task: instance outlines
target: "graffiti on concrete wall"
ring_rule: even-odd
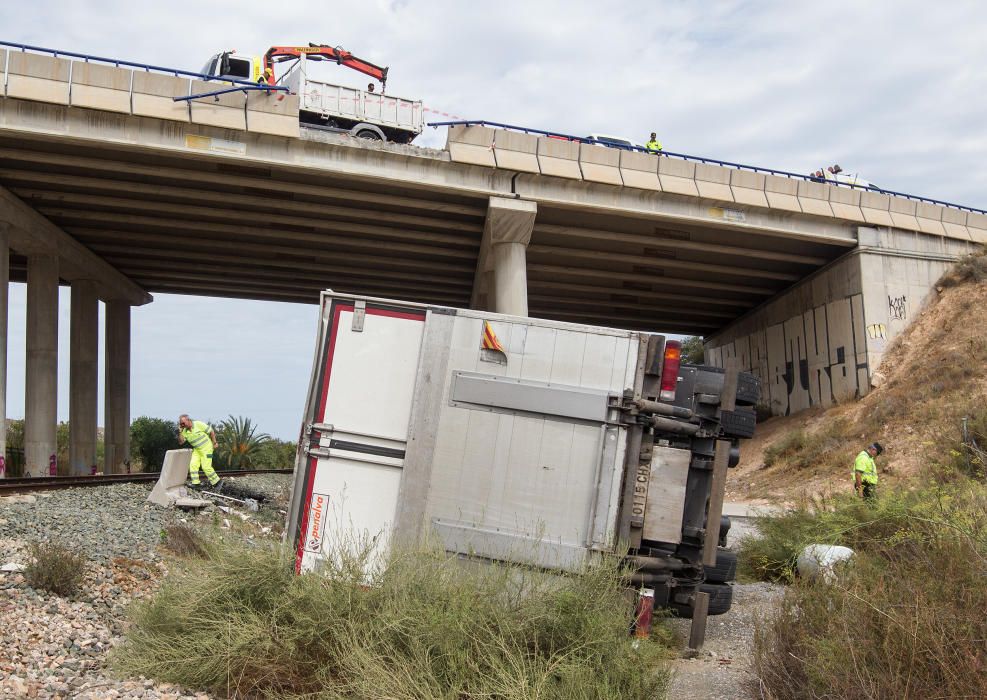
[[[869,338],[874,339],[887,340],[887,330],[885,324],[878,323],[880,324],[871,324],[867,326],[867,331]]]
[[[727,359],[736,358],[739,367],[758,376],[762,384],[762,402],[776,415],[786,415],[815,406],[826,406],[861,395],[867,391],[869,380],[866,342],[872,327],[864,328],[862,298],[860,294],[821,305],[787,320],[707,350],[712,365],[723,366]]]
[[[907,320],[906,296],[902,295],[895,297],[888,296],[889,312],[889,320]]]

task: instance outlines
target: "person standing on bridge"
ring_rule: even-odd
[[[659,154],[661,153],[663,148],[661,142],[657,140],[656,132],[652,132],[650,136],[650,140],[646,143],[645,147],[647,151],[652,153]]]
[[[200,485],[199,473],[200,465],[208,480],[211,487],[219,487],[221,481],[212,466],[214,451],[218,446],[215,432],[212,427],[201,421],[193,421],[188,414],[182,414],[179,418],[179,443],[184,445],[187,441],[192,449],[192,455],[189,468],[191,485],[195,487]]]
[[[853,469],[854,487],[856,494],[866,500],[870,500],[876,497],[876,487],[878,480],[875,458],[883,452],[883,448],[879,442],[875,442],[857,455]]]

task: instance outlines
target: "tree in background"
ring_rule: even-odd
[[[273,438],[264,443],[257,449],[256,454],[252,459],[251,466],[255,468],[278,469],[285,469],[293,467],[296,454],[297,443]]]
[[[234,470],[247,469],[258,466],[256,462],[260,449],[272,439],[267,433],[257,433],[257,428],[250,419],[242,416],[237,417],[231,416],[214,427],[219,445],[215,458],[217,468]]]
[[[135,465],[139,464],[143,471],[155,471],[160,470],[163,464],[165,453],[169,450],[182,448],[178,442],[177,426],[175,421],[143,416],[133,420],[130,429],[130,446],[131,458]]]
[[[682,352],[681,358],[682,362],[691,364],[702,365],[704,362],[704,353],[703,338],[699,336],[690,336],[683,339],[681,348]]]

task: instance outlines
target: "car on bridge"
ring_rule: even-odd
[[[594,133],[587,136],[585,140],[587,143],[626,150],[636,150],[644,147],[629,139],[617,136]]]

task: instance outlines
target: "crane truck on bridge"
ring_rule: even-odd
[[[371,563],[383,561],[393,543],[435,542],[451,554],[476,561],[507,561],[553,571],[573,571],[601,556],[619,559],[632,570],[627,587],[643,593],[639,605],[668,608],[704,627],[706,614],[722,614],[730,608],[736,555],[723,548],[729,524],[721,516],[726,470],[739,461],[739,438],[752,437],[760,385],[754,376],[734,370],[681,364],[681,344],[661,335],[327,292],[322,293],[319,327],[285,535],[294,549],[296,571],[316,571],[338,559],[348,547],[372,545]]]
[[[260,84],[281,85],[299,97],[299,117],[301,126],[343,133],[364,139],[409,143],[422,132],[424,125],[422,102],[385,94],[388,69],[357,57],[340,47],[312,43],[307,46],[272,46],[262,56],[241,54],[230,50],[212,56],[202,69],[201,74],[218,78],[246,80]],[[329,61],[364,74],[381,84],[378,92],[371,82],[366,90],[314,80],[308,77],[306,67],[307,61]],[[292,63],[279,77],[276,66],[288,62]]]

